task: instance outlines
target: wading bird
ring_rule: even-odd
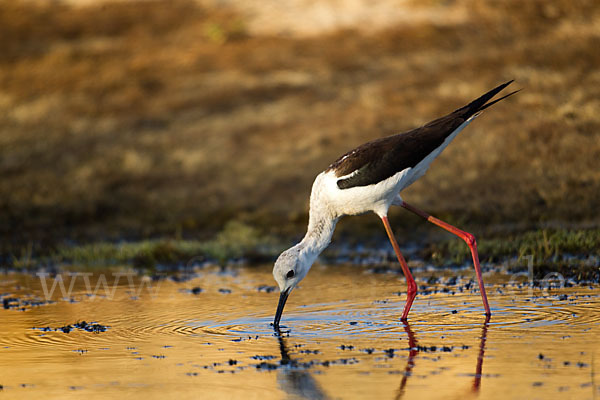
[[[280,296],[273,326],[278,329],[285,304],[291,292],[306,275],[317,257],[329,244],[337,222],[342,216],[362,214],[371,211],[380,216],[408,284],[407,297],[401,320],[406,321],[412,304],[417,293],[417,286],[396,241],[387,217],[388,210],[391,205],[399,205],[463,239],[470,248],[486,315],[491,315],[486,294],[474,236],[432,216],[404,202],[399,193],[426,173],[430,164],[457,135],[485,109],[516,92],[512,92],[496,100],[489,102],[492,98],[510,84],[512,80],[490,91],[463,107],[447,115],[416,129],[367,142],[342,156],[316,177],[311,190],[308,230],[302,241],[281,254],[275,262],[273,274],[280,288]]]

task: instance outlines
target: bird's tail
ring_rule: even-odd
[[[472,102],[456,111],[462,112],[465,119],[466,119],[477,113],[510,96],[520,91],[520,89],[503,96],[500,98],[490,102],[487,102],[490,100],[496,95],[513,82],[514,80],[509,81],[500,85],[474,100]]]

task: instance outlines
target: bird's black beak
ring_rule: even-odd
[[[274,320],[273,325],[274,328],[277,329],[279,328],[279,324],[283,311],[286,302],[290,292],[291,292],[291,288],[289,288],[279,293],[281,294],[280,295],[277,309]]]

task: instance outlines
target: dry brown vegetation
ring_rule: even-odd
[[[188,1],[109,3],[76,8],[54,3],[0,2],[0,222],[5,245],[50,238],[92,239],[173,234],[210,234],[219,230],[227,220],[237,219],[279,233],[300,234],[306,221],[307,201],[313,177],[343,152],[367,140],[418,126],[458,107],[505,80],[512,79],[525,90],[482,115],[436,161],[427,175],[403,193],[405,199],[430,211],[470,225],[525,224],[597,224],[600,193],[600,4],[594,1],[468,1],[417,3],[414,7],[466,7],[469,19],[448,25],[422,22],[376,31],[346,30],[309,37],[255,35],[245,27],[244,18],[233,10],[209,9]],[[360,220],[375,225],[374,217]],[[355,225],[343,221],[342,230]]]

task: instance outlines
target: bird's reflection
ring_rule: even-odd
[[[410,325],[408,322],[404,322],[404,329],[408,336],[409,350],[408,358],[403,377],[396,395],[396,399],[400,399],[404,396],[405,390],[408,379],[412,374],[412,371],[415,365],[415,358],[419,352],[418,342]],[[477,360],[475,372],[471,390],[471,392],[476,394],[480,391],[484,354],[490,317],[487,315],[485,321],[482,327]]]
[[[408,336],[409,350],[409,354],[403,377],[395,399],[400,399],[404,396],[405,387],[409,377],[412,375],[412,370],[415,364],[414,358],[419,352],[417,345],[417,341],[409,323],[406,320],[404,323],[404,329]]]
[[[473,392],[478,392],[480,388],[481,382],[482,370],[484,354],[485,350],[485,346],[487,338],[487,333],[490,317],[488,314],[482,328],[478,356],[475,375],[472,387]]]
[[[292,399],[327,399],[328,397],[310,373],[304,368],[298,365],[298,362],[290,358],[289,351],[286,339],[279,332],[278,337],[281,355],[281,367],[278,372],[277,379],[279,387]]]

